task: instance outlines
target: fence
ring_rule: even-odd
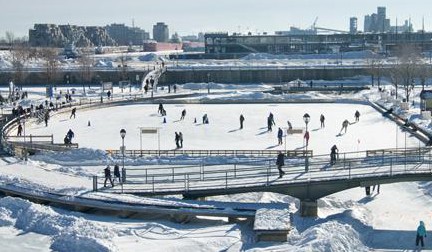
[[[380,155],[368,156],[366,152],[353,152],[340,154],[336,164],[330,166],[328,156],[325,161],[322,155],[315,158],[301,158],[289,160],[283,168],[288,179],[284,181],[275,182],[275,178],[279,174],[273,159],[266,159],[255,161],[240,162],[221,165],[191,165],[151,168],[136,168],[128,167],[127,172],[127,178],[122,185],[122,192],[153,195],[160,194],[185,194],[193,190],[225,190],[249,187],[266,187],[274,184],[308,182],[328,180],[349,180],[354,178],[383,177],[403,174],[432,173],[432,161],[430,148],[420,148],[416,150],[395,149],[392,153],[400,153],[396,155]],[[99,178],[94,182],[96,187],[102,184],[103,178]],[[346,156],[362,156],[356,158]]]
[[[141,156],[150,155],[157,156],[155,155],[174,156],[182,155],[195,156],[275,156],[280,152],[277,150],[179,150],[125,150],[125,155],[130,156]],[[287,150],[284,154],[288,157],[313,157],[313,150]],[[113,155],[122,155],[122,152],[119,150],[107,150],[107,152]]]

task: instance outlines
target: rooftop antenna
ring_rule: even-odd
[[[134,23],[134,19],[132,19],[132,27],[135,28]]]

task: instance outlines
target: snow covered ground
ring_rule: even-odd
[[[75,251],[79,250],[96,251],[129,251],[134,250],[159,251],[377,251],[410,251],[414,249],[415,230],[420,220],[425,221],[427,230],[431,225],[432,182],[413,182],[382,185],[378,195],[375,191],[371,197],[365,197],[363,188],[356,188],[331,195],[319,200],[319,218],[303,218],[298,215],[299,202],[292,197],[271,193],[252,193],[211,197],[212,200],[239,202],[257,202],[284,203],[293,213],[293,228],[287,243],[253,242],[252,223],[244,222],[231,224],[220,218],[193,219],[189,224],[178,224],[158,216],[124,219],[115,217],[78,213],[35,204],[24,200],[5,197],[0,199],[0,235],[0,244],[9,251],[26,251],[34,246],[37,251]],[[266,133],[266,117],[270,111],[275,115],[276,127],[287,126],[286,120],[290,120],[294,127],[305,128],[302,117],[304,113],[310,113],[312,119],[307,128],[311,131],[310,148],[314,150],[314,154],[328,154],[330,146],[336,143],[341,151],[352,151],[381,148],[405,147],[405,133],[370,107],[360,103],[344,103],[318,104],[246,104],[232,105],[166,104],[167,124],[162,123],[163,118],[157,115],[157,105],[140,104],[88,111],[77,111],[77,119],[69,119],[69,114],[60,114],[52,117],[49,127],[28,122],[25,134],[54,134],[57,141],[61,141],[68,129],[72,128],[76,135],[74,141],[87,148],[66,153],[36,155],[27,162],[12,160],[0,160],[0,182],[73,194],[82,193],[91,187],[88,176],[101,171],[104,165],[115,161],[98,149],[118,149],[121,144],[119,129],[127,129],[126,144],[128,149],[139,148],[138,126],[161,127],[161,149],[174,149],[174,131],[182,131],[185,136],[185,149],[284,149],[285,145],[277,147],[276,130]],[[243,89],[222,89],[217,93],[187,99],[220,99],[231,100],[237,98],[268,99],[277,101],[295,99],[369,99],[381,102],[376,89],[355,94],[342,95],[313,93],[281,96],[259,93]],[[156,165],[160,161],[153,157],[140,160],[126,159],[126,166]],[[287,149],[304,148],[302,135],[287,136]],[[342,121],[346,118],[353,123],[355,109],[361,111],[360,122],[349,125],[347,133],[339,135]],[[143,147],[157,149],[156,136],[146,136],[143,140]],[[245,115],[245,129],[239,130],[238,118],[241,112]],[[419,146],[419,141],[407,135],[406,146]],[[166,163],[185,163],[183,157],[160,160]],[[322,112],[326,117],[326,128],[319,129],[319,116]],[[202,126],[200,118],[205,113],[209,114],[210,124]],[[419,111],[417,106],[403,114],[412,117]],[[180,112],[184,107],[187,111],[186,119],[179,122]],[[432,241],[429,235],[426,239],[426,249],[432,250]],[[42,92],[35,92],[32,99],[43,100]],[[185,86],[178,91],[188,93],[192,91]],[[216,159],[220,162],[228,162],[232,159]],[[429,122],[422,120],[423,124],[427,126]],[[86,126],[89,119],[92,127]],[[196,116],[198,123],[192,122]],[[16,247],[13,242],[21,244]]]

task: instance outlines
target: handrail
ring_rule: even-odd
[[[273,162],[269,161],[267,163],[260,161],[260,165],[245,165],[233,164],[214,166],[210,167],[204,166],[192,166],[173,168],[128,169],[127,181],[124,184],[124,192],[130,192],[152,194],[168,194],[174,191],[177,193],[186,193],[192,190],[209,190],[225,188],[227,190],[234,188],[249,186],[258,186],[262,185],[269,186],[269,181],[271,176],[276,176],[278,173]],[[406,152],[406,155],[398,155],[365,156],[357,158],[351,158],[339,159],[336,164],[330,166],[328,161],[321,158],[310,158],[306,163],[306,159],[294,160],[294,162],[288,162],[284,169],[286,172],[285,176],[301,177],[293,181],[286,181],[285,183],[312,181],[350,179],[362,177],[385,176],[392,176],[396,174],[428,173],[432,173],[432,160],[430,148],[417,148],[418,152]],[[427,168],[417,169],[407,169],[408,164],[417,167],[427,165]],[[401,154],[403,150],[399,150]]]
[[[125,150],[125,155],[130,156],[158,155],[174,156],[177,155],[202,156],[219,156],[223,155],[226,156],[231,155],[235,156],[242,155],[268,156],[274,156],[278,154],[281,150],[182,150],[176,149],[174,150]],[[287,157],[313,157],[313,150],[286,150],[288,151],[283,151]],[[105,150],[109,153],[113,155],[122,155],[122,152],[119,150]]]

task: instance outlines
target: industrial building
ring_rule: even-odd
[[[326,35],[320,34],[286,35],[230,35],[227,33],[209,33],[205,34],[205,53],[217,58],[231,58],[252,53],[289,54],[306,54],[329,53],[353,51],[366,50],[372,50],[383,53],[390,53],[396,50],[400,46],[408,44],[416,47],[423,51],[428,51],[432,50],[432,33],[428,32],[420,32],[416,33],[379,33],[335,34]]]
[[[131,27],[127,26],[124,24],[114,24],[116,23],[106,26],[106,29],[110,37],[115,40],[118,45],[142,45],[143,41],[148,40],[149,38],[149,33],[144,30],[137,27]]]

